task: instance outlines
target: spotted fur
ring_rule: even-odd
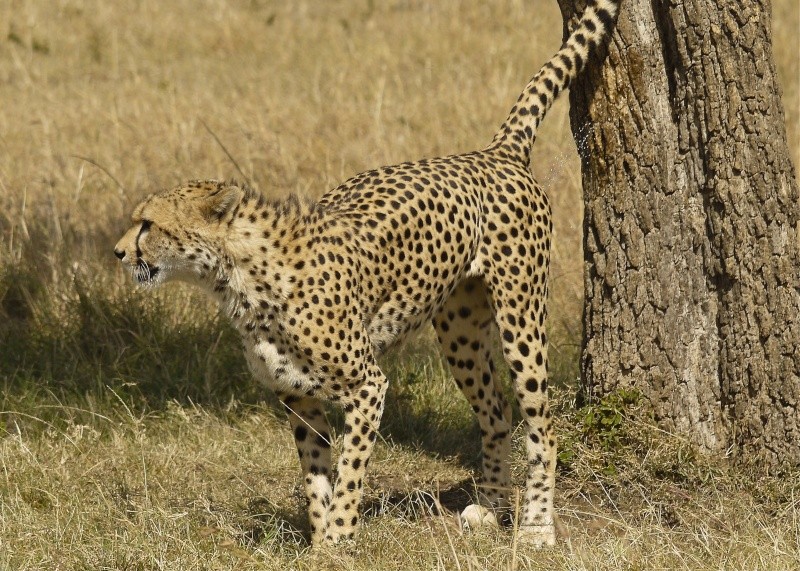
[[[560,50],[532,79],[489,146],[480,151],[389,166],[361,173],[325,194],[318,202],[306,204],[298,200],[268,201],[259,193],[234,183],[198,180],[148,197],[133,211],[133,224],[114,250],[139,283],[151,285],[176,278],[201,285],[220,301],[241,333],[248,361],[255,376],[272,388],[285,405],[297,445],[305,485],[313,544],[351,537],[356,530],[364,478],[382,414],[387,382],[375,359],[387,349],[431,320],[456,381],[478,417],[483,447],[482,486],[476,504],[464,511],[466,524],[486,522],[508,509],[511,415],[492,361],[492,330],[497,327],[527,434],[527,478],[519,525],[523,537],[538,545],[554,543],[553,500],[556,443],[547,397],[547,349],[545,323],[551,219],[547,198],[528,170],[529,155],[537,128],[553,101],[585,66],[592,52],[609,36],[617,11],[617,1],[594,0]],[[323,407],[324,401],[334,401],[344,408],[343,446],[335,474],[331,469],[331,438]]]

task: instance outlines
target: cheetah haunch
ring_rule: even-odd
[[[236,183],[197,181],[147,197],[133,212],[133,225],[115,247],[115,253],[140,284],[152,285],[179,279],[204,286],[221,303],[241,333],[251,371],[277,394],[287,410],[299,453],[314,545],[354,536],[365,473],[376,438],[388,382],[375,359],[409,333],[432,321],[457,383],[477,415],[482,435],[482,482],[476,503],[463,513],[466,524],[494,521],[509,511],[511,411],[494,372],[491,351],[491,327],[497,326],[527,433],[527,481],[518,526],[523,537],[538,545],[555,543],[553,512],[556,444],[547,398],[545,322],[551,219],[547,197],[529,172],[529,158],[537,127],[557,95],[569,85],[613,28],[619,0],[592,1],[560,50],[530,81],[490,145],[481,151],[390,166],[358,174],[310,205],[294,199],[276,202]],[[330,435],[323,409],[324,400],[341,404],[345,417],[342,453],[332,482]]]

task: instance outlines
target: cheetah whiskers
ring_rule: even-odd
[[[141,285],[145,286],[150,284],[151,277],[151,273],[149,265],[146,261],[140,260],[137,265],[132,267],[131,270],[133,274],[134,279]]]

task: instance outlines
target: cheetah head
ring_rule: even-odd
[[[228,225],[242,199],[244,191],[236,185],[213,181],[193,181],[187,184],[149,196],[136,207],[132,216],[133,226],[121,237],[113,252],[130,271],[135,281],[142,285],[153,286],[172,280],[206,283],[220,263]]]

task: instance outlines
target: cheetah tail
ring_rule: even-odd
[[[621,0],[589,0],[589,4],[571,33],[558,52],[537,72],[523,90],[517,102],[510,112],[508,117],[495,136],[491,147],[502,146],[506,151],[528,163],[532,145],[535,140],[536,130],[559,93],[568,87],[571,83],[585,67],[588,60],[609,37],[614,27],[619,6]]]

